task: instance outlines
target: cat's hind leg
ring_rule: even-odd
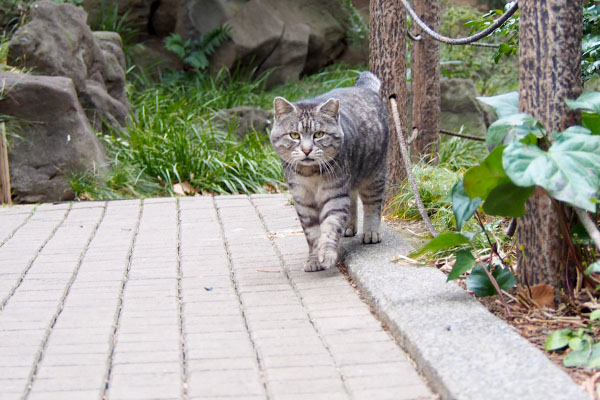
[[[357,191],[355,190],[350,193],[350,213],[348,222],[344,231],[344,236],[349,237],[357,235]]]
[[[366,244],[373,244],[381,242],[380,225],[382,208],[385,192],[385,173],[380,173],[372,180],[363,185],[359,190],[360,197],[363,205],[364,218],[363,223],[363,234],[362,241]]]

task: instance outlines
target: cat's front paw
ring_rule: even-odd
[[[381,235],[379,232],[373,231],[370,231],[363,233],[363,237],[362,239],[363,243],[368,244],[375,244],[380,242],[381,240]]]
[[[318,259],[322,269],[328,269],[335,266],[337,262],[338,254],[337,256],[337,251],[331,249],[325,248],[320,249],[318,253]]]
[[[315,272],[320,271],[324,269],[321,265],[318,260],[309,258],[305,263],[304,266],[304,271],[307,272]]]

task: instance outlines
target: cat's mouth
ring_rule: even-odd
[[[316,162],[316,160],[312,158],[308,157],[306,157],[300,161],[301,164],[308,165],[314,165]]]

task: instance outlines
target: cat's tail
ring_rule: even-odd
[[[363,71],[356,80],[354,86],[358,87],[372,90],[378,94],[381,87],[381,83],[377,76],[369,71]]]

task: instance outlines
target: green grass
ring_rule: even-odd
[[[250,80],[251,72],[223,70],[215,75],[196,73],[166,73],[158,82],[142,71],[131,70],[128,75],[128,88],[132,114],[131,121],[126,129],[101,136],[109,155],[108,168],[101,168],[71,177],[71,185],[78,197],[84,199],[106,199],[173,195],[173,183],[188,182],[200,193],[252,193],[281,190],[286,188],[279,160],[274,153],[267,137],[254,131],[241,141],[235,134],[235,126],[220,126],[212,121],[217,110],[249,104],[270,110],[274,96],[284,96],[292,101],[315,95],[336,87],[352,85],[361,71],[337,64],[309,77],[266,91],[264,83],[266,76]]]
[[[90,171],[82,175],[72,177],[71,184],[78,196],[82,198],[110,198],[173,195],[173,184],[187,181],[201,193],[255,193],[280,188],[284,182],[279,161],[270,146],[268,139],[255,132],[240,141],[233,132],[233,127],[213,127],[212,120],[215,110],[260,102],[264,93],[261,81],[252,82],[242,77],[224,73],[213,77],[199,74],[177,74],[169,76],[159,83],[152,82],[145,76],[132,76],[130,101],[133,114],[127,129],[106,134],[102,138],[109,154],[111,170]]]
[[[450,199],[450,193],[453,186],[462,176],[467,169],[479,163],[487,154],[487,150],[482,143],[454,137],[450,138],[444,137],[440,145],[439,158],[439,163],[434,165],[421,161],[413,165],[413,172],[421,198],[436,230],[441,231],[452,230],[455,225]],[[409,183],[405,181],[400,186],[387,208],[386,212],[392,217],[407,220],[421,219],[420,214]],[[464,229],[468,230],[476,230],[472,219]]]

